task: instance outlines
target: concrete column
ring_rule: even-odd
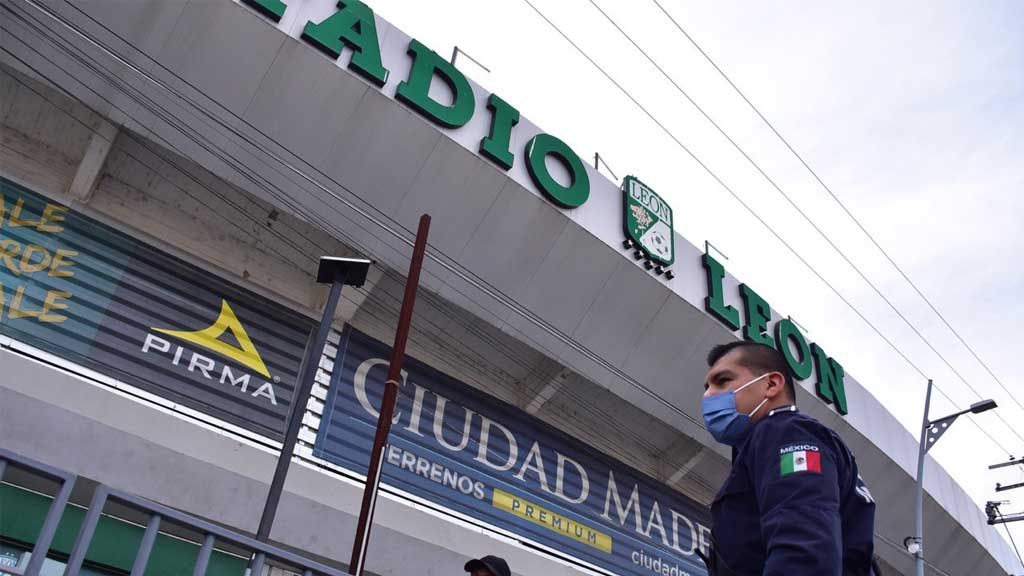
[[[530,401],[526,404],[525,411],[531,414],[536,414],[548,400],[552,398],[564,385],[571,372],[569,369],[563,369],[558,371]]]
[[[78,165],[75,175],[66,193],[72,198],[84,204],[89,202],[94,192],[101,175],[108,156],[119,130],[117,126],[104,120],[100,120],[100,126],[93,133],[83,156]]]

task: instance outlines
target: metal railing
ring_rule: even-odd
[[[345,572],[308,559],[165,506],[137,496],[117,491],[105,486],[99,486],[95,492],[68,561],[64,576],[79,576],[87,552],[106,504],[111,501],[135,511],[148,515],[149,519],[130,572],[131,576],[143,576],[162,523],[166,521],[203,534],[203,540],[193,570],[193,576],[204,576],[215,546],[218,542],[230,544],[243,549],[251,554],[250,575],[262,576],[263,568],[267,560],[279,562],[308,576],[318,575],[333,576],[349,576]]]
[[[49,551],[50,546],[56,533],[61,517],[66,506],[77,477],[73,474],[54,468],[34,460],[0,448],[0,483],[9,468],[17,468],[35,476],[58,482],[61,486],[50,505],[40,532],[32,549],[29,561],[26,566],[3,567],[2,572],[16,576],[38,576]]]

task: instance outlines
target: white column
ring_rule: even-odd
[[[92,196],[103,170],[106,160],[118,133],[118,127],[106,121],[101,119],[99,128],[93,132],[84,154],[78,165],[75,176],[67,192],[70,197],[83,203],[88,203]]]

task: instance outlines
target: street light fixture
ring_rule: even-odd
[[[256,538],[261,542],[268,541],[292,458],[306,407],[312,390],[320,359],[323,354],[341,295],[343,286],[361,287],[366,281],[369,269],[374,262],[367,259],[324,256],[320,258],[316,280],[319,284],[329,284],[330,288],[319,326],[312,341],[307,345],[287,421],[284,440],[259,525]]]
[[[980,401],[971,405],[970,412],[975,414],[987,411],[997,407],[996,401],[989,399]]]
[[[915,505],[915,535],[905,540],[905,544],[909,552],[914,555],[916,576],[924,576],[923,529],[923,482],[924,460],[926,454],[959,416],[969,413],[978,414],[996,408],[997,404],[993,399],[987,399],[974,403],[967,409],[933,420],[929,419],[930,400],[933,386],[933,382],[929,378],[927,389],[923,420],[920,439],[916,482]]]

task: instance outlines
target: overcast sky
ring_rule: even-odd
[[[1011,1],[701,2],[658,0],[789,141],[1015,396],[1021,390],[1019,329],[1024,325],[1024,243],[1022,186],[1024,174],[1024,3]],[[792,317],[911,430],[919,429],[926,381],[686,153],[523,1],[433,0],[367,0],[380,15],[447,57],[455,44],[491,69],[490,74],[465,61],[459,66],[476,81],[505,98],[546,131],[564,139],[586,158],[598,150],[620,177],[635,174],[673,203],[676,230],[698,247],[708,240],[728,256],[727,269],[767,298],[773,308]],[[651,0],[594,0],[730,135],[926,337],[982,396],[995,398],[1012,430],[991,412],[974,418],[1014,456],[1024,455],[1024,412],[960,343],[866,237]],[[940,416],[979,399],[704,117],[612,25],[589,0],[529,0],[628,90],[727,184],[956,403],[935,397],[932,416]],[[931,452],[981,506],[989,499],[1011,499],[1003,513],[1024,510],[1024,489],[995,495],[994,484],[1024,480],[1020,469],[997,475],[986,467],[1009,456],[964,419]],[[1024,527],[1017,523],[1014,536],[1024,544]]]

